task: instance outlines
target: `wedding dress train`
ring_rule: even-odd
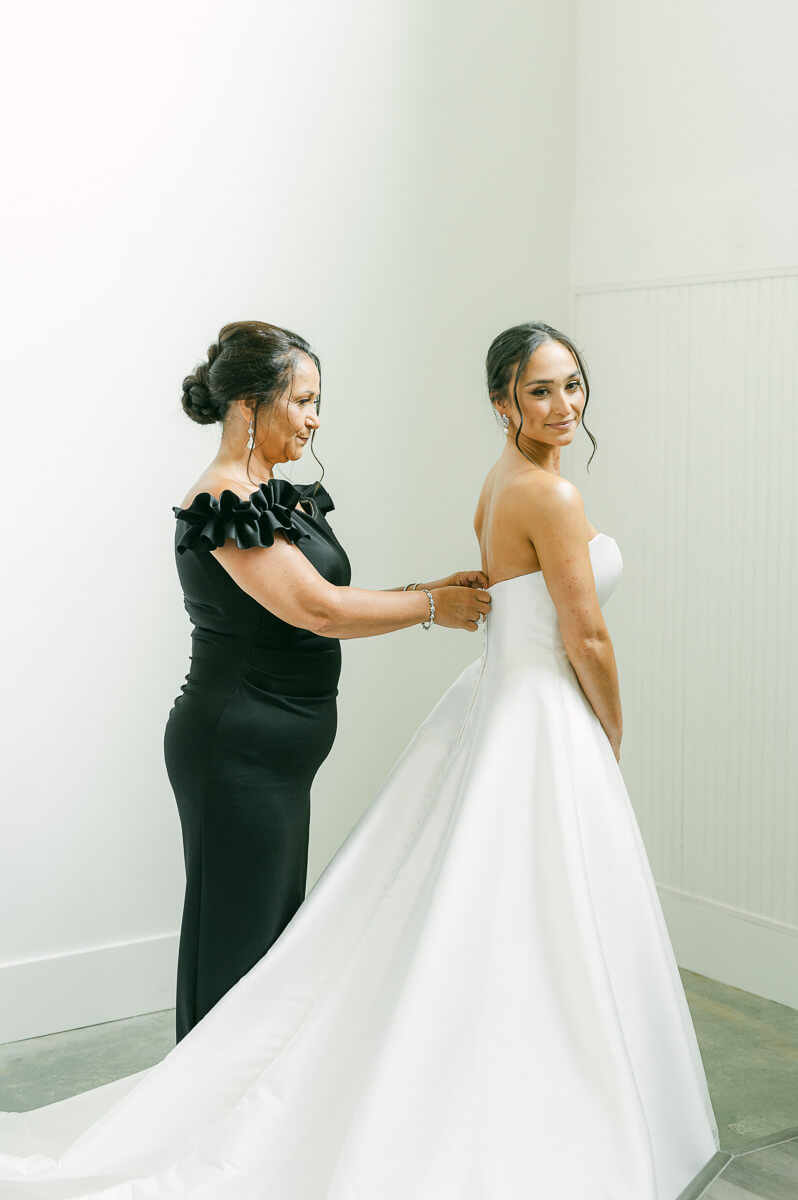
[[[494,584],[481,657],[462,672],[420,726],[379,792],[272,948],[157,1066],[26,1114],[0,1114],[0,1196],[3,1200],[101,1197],[116,1200],[255,1200],[673,1200],[718,1148],[718,1133],[694,1030],[648,860],[619,766],[562,646],[555,607],[540,572]],[[599,599],[604,605],[622,572],[615,539],[600,533],[589,544]]]

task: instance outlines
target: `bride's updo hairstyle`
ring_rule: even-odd
[[[182,406],[188,417],[201,424],[223,422],[232,403],[242,397],[255,399],[252,422],[254,427],[253,441],[258,442],[258,418],[268,416],[276,398],[284,393],[293,382],[295,364],[300,353],[306,354],[315,364],[321,377],[320,360],[306,340],[289,330],[259,321],[241,321],[225,325],[220,331],[216,342],[207,349],[207,361],[198,365],[192,373],[184,378],[182,386]],[[311,454],[319,462],[313,448],[314,428],[310,443]]]
[[[519,422],[515,437],[516,447],[524,454],[519,442],[523,419],[517,392],[518,384],[532,355],[544,342],[557,341],[567,348],[574,357],[581,375],[585,399],[583,415],[589,399],[589,383],[584,361],[580,352],[568,336],[542,322],[529,322],[505,330],[494,339],[487,354],[486,365],[487,384],[491,406],[497,400],[503,398],[512,380],[512,392],[519,418]],[[588,468],[597,447],[595,438],[585,425],[583,418],[580,422],[594,446],[588,461]]]

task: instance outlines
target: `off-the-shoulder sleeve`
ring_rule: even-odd
[[[186,523],[175,549],[181,554],[186,550],[209,551],[224,544],[228,538],[234,538],[240,548],[267,547],[273,545],[275,532],[281,532],[292,542],[309,535],[296,523],[294,510],[301,494],[287,480],[273,479],[261,484],[247,499],[242,499],[230,489],[224,489],[218,498],[206,492],[198,493],[187,508],[173,507],[176,519]]]

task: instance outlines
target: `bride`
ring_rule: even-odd
[[[648,860],[619,766],[622,721],[614,653],[601,610],[621,577],[622,559],[615,539],[589,525],[578,490],[559,475],[561,449],[572,442],[589,396],[584,366],[569,337],[540,322],[508,329],[493,341],[487,359],[489,397],[506,431],[506,444],[483,484],[474,522],[492,599],[481,656],[461,673],[423,721],[378,793],[274,945],[163,1060],[151,1068],[26,1114],[0,1114],[0,1197],[245,1200],[674,1200],[718,1149],[718,1133],[695,1034]]]

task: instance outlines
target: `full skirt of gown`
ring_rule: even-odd
[[[101,1197],[111,1200],[533,1200],[673,1200],[718,1149],[718,1132],[690,1014],[644,846],[619,766],[562,646],[553,605],[540,572],[494,584],[481,656],[460,674],[418,729],[378,793],[274,945],[161,1062],[143,1071],[28,1113],[0,1115],[0,1196],[2,1200]],[[598,595],[603,605],[621,574],[621,556],[614,539],[600,533],[589,543]]]

